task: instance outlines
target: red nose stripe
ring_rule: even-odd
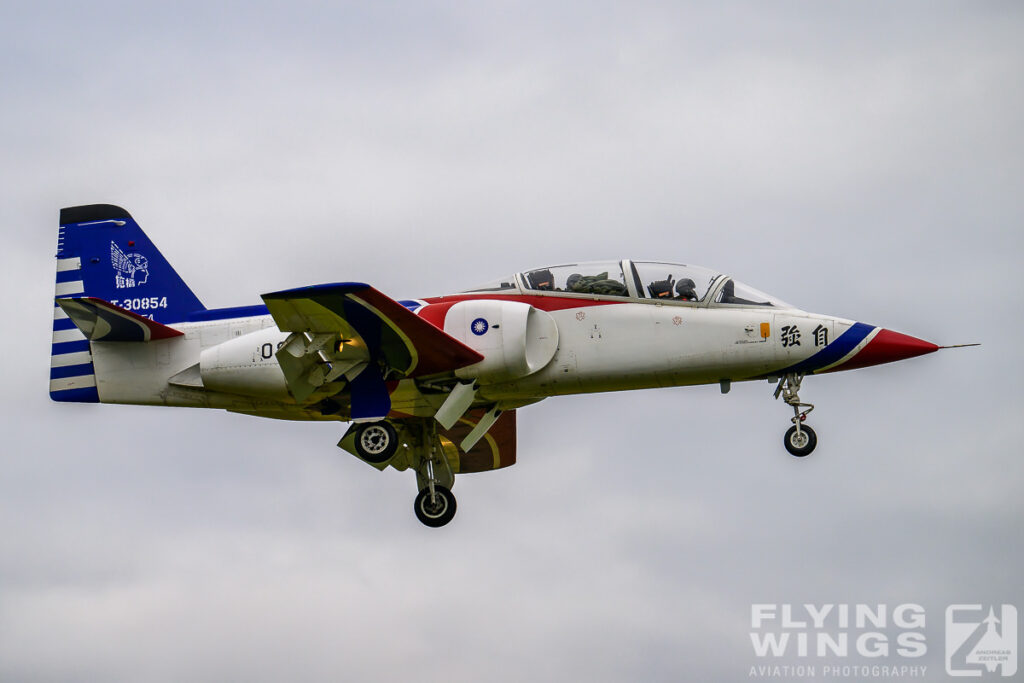
[[[860,352],[841,367],[842,370],[852,369],[896,361],[926,354],[938,350],[939,346],[924,340],[886,329],[881,329],[877,334]]]

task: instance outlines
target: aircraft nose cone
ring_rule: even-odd
[[[912,336],[886,329],[880,328],[878,332],[865,347],[843,366],[843,370],[874,365],[896,361],[931,353],[939,349],[938,345]]]

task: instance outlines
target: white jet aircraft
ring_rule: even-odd
[[[337,445],[378,469],[414,470],[419,488],[413,509],[421,522],[435,528],[449,523],[457,508],[451,491],[456,474],[504,468],[516,461],[516,409],[554,395],[718,383],[726,393],[732,382],[767,379],[794,413],[783,443],[790,453],[801,458],[816,448],[816,433],[803,422],[813,407],[797,395],[806,375],[858,368],[926,354],[945,347],[872,325],[803,311],[714,270],[685,264],[630,260],[570,264],[527,270],[463,292],[426,299],[396,301],[363,283],[326,284],[262,294],[263,305],[207,310],[125,210],[109,204],[63,208],[59,228],[50,389],[53,400],[211,408],[280,419],[341,421],[352,423]]]

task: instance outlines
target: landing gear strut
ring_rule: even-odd
[[[817,442],[816,434],[810,427],[803,424],[807,416],[814,408],[813,404],[801,402],[798,394],[803,377],[803,373],[789,373],[781,378],[774,394],[776,400],[781,395],[785,403],[793,408],[795,417],[791,418],[793,425],[786,432],[784,438],[784,445],[788,452],[797,457],[804,457],[808,455],[815,449]]]
[[[455,516],[457,504],[451,489],[454,483],[454,476],[446,456],[439,444],[436,433],[436,423],[432,419],[422,425],[419,453],[420,457],[417,466],[417,480],[420,490],[414,501],[414,511],[420,522],[427,526],[436,528],[448,524]]]

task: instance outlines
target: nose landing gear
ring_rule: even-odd
[[[815,432],[810,427],[803,424],[807,416],[814,408],[813,404],[801,402],[798,394],[803,377],[803,373],[789,373],[781,378],[774,394],[776,400],[781,396],[785,403],[793,408],[795,417],[791,418],[793,425],[786,432],[784,438],[784,446],[791,455],[798,457],[804,457],[810,454],[815,448],[817,444],[817,438]]]

